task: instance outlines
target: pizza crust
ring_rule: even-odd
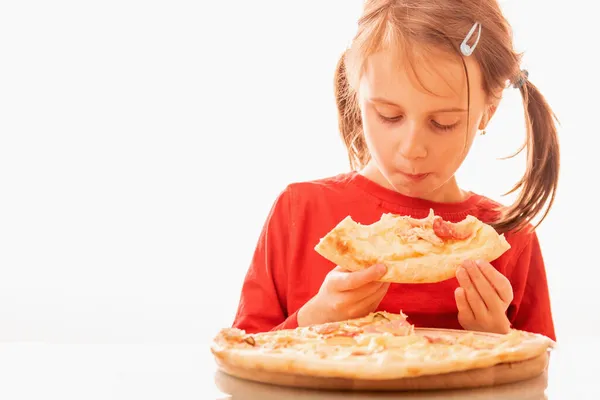
[[[435,283],[455,277],[456,269],[466,260],[483,260],[490,262],[496,259],[511,247],[503,235],[499,235],[492,227],[471,216],[456,224],[446,223],[458,232],[470,230],[472,234],[465,239],[447,241],[442,244],[432,244],[433,240],[419,239],[413,243],[405,244],[394,243],[390,237],[390,229],[395,229],[394,224],[401,226],[407,221],[414,224],[422,223],[431,225],[434,217],[432,210],[428,217],[420,220],[388,214],[384,214],[379,222],[369,225],[362,225],[357,223],[349,216],[344,219],[325,236],[319,242],[315,247],[316,251],[325,258],[349,271],[356,271],[367,268],[374,264],[381,263],[387,265],[387,272],[379,281],[399,283]],[[426,234],[433,235],[433,230],[427,227],[419,230],[420,235]]]
[[[519,394],[526,393],[534,398],[542,398],[547,385],[547,374],[543,374],[549,364],[549,353],[545,353],[534,358],[518,362],[502,363],[489,367],[432,375],[426,375],[396,379],[380,380],[333,378],[256,370],[249,370],[232,366],[222,363],[218,364],[221,373],[216,373],[216,383],[223,392],[244,397],[249,390],[245,380],[269,384],[266,386],[253,386],[253,393],[259,390],[261,399],[279,399],[283,396],[281,392],[273,389],[272,385],[307,389],[345,391],[388,392],[461,389],[480,388],[488,386],[505,385],[493,389],[493,394],[488,390],[478,391],[473,399],[488,400],[491,394],[506,399],[520,398]],[[528,381],[518,386],[503,384]],[[229,377],[243,379],[241,381]]]

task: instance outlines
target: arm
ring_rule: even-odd
[[[297,327],[296,313],[287,316],[286,304],[287,270],[288,266],[291,229],[290,223],[292,219],[290,215],[291,205],[291,194],[289,188],[280,194],[271,209],[260,235],[251,263],[244,280],[237,312],[233,323],[233,327],[245,330],[250,333],[273,330],[293,328]]]
[[[513,328],[543,334],[556,341],[555,330],[552,315],[548,284],[544,263],[537,235],[533,233],[531,239],[521,252],[511,274],[511,279],[515,292],[513,301],[508,310],[508,316]]]

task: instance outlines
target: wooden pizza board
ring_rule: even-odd
[[[226,364],[222,360],[216,359],[218,367],[225,373],[234,377],[257,382],[289,387],[326,390],[370,391],[405,391],[474,388],[491,386],[522,381],[536,377],[542,374],[548,366],[549,358],[549,353],[545,352],[537,357],[517,362],[501,363],[490,367],[433,375],[427,375],[397,379],[383,380],[354,379],[321,377],[314,376],[266,371],[255,369],[245,369]],[[414,333],[432,336],[442,334],[465,335],[466,331],[438,329],[430,329],[416,328]],[[489,335],[493,334],[475,332],[476,334]]]

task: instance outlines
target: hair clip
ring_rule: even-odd
[[[513,82],[512,87],[513,85],[513,88],[519,89],[523,87],[524,86],[528,79],[529,74],[527,70],[523,68],[518,76]]]
[[[473,52],[477,46],[481,35],[482,24],[476,21],[475,23],[463,41],[460,46],[461,53],[465,56],[470,56]],[[468,41],[470,40],[478,26],[478,32],[477,37],[473,45],[468,45]]]

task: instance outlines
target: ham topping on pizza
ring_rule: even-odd
[[[403,336],[408,334],[412,332],[412,327],[409,323],[404,320],[395,320],[384,323],[371,325],[364,328],[364,333],[390,333],[394,335]]]
[[[441,337],[435,337],[424,335],[423,337],[425,338],[428,343],[433,344],[454,344],[454,343],[446,338],[439,336]]]
[[[468,224],[464,229],[460,230],[457,225],[450,222],[444,221],[440,216],[435,216],[433,224],[433,231],[435,232],[436,236],[443,240],[464,240],[469,238],[474,233]]]
[[[416,219],[408,217],[398,217],[406,219],[412,228],[404,231],[403,237],[418,237],[435,245],[443,245],[444,242],[454,240],[466,240],[474,234],[474,225],[468,221],[464,221],[461,223],[454,223],[443,220],[443,217],[433,215],[433,209],[425,219]]]
[[[380,220],[370,225],[352,224],[346,227],[342,222],[334,235],[326,235],[323,239],[325,243],[334,248],[338,254],[343,255],[350,254],[354,256],[354,262],[367,267],[381,260],[368,256],[376,249],[380,259],[400,260],[422,256],[432,251],[436,252],[443,251],[445,244],[469,239],[476,234],[477,220],[468,217],[463,221],[456,223],[443,220],[440,216],[435,216],[432,209],[426,218],[419,219],[391,214],[383,214]]]
[[[384,312],[375,312],[364,318],[341,322],[335,322],[327,323],[316,326],[309,327],[309,331],[311,331],[326,338],[333,337],[343,337],[352,338],[364,333],[390,333],[397,336],[406,335],[412,333],[413,327],[406,319],[405,315],[400,315],[400,318],[389,319]]]
[[[310,329],[319,334],[323,335],[330,334],[335,332],[340,328],[341,324],[342,323],[336,322],[332,322],[334,323],[326,323],[324,324],[311,327]]]

